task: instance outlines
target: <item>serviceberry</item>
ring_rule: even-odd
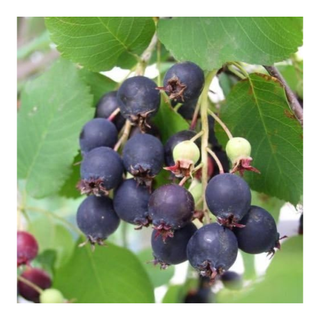
[[[238,228],[233,231],[237,238],[239,247],[243,251],[252,254],[257,254],[265,252],[269,255],[273,256],[275,252],[275,248],[280,249],[280,244],[279,240],[283,239],[284,237],[280,238],[277,228],[276,223],[274,219],[270,213],[264,209],[258,206],[251,206],[249,211],[242,219],[239,223],[245,225],[245,227],[240,229]]]
[[[95,116],[97,118],[103,118],[108,119],[114,111],[118,108],[119,108],[117,97],[117,91],[110,91],[112,92],[108,92],[101,97],[96,107],[96,111]],[[124,125],[125,123],[125,118],[121,115],[120,111],[111,121],[114,123],[118,131],[120,131]]]
[[[195,207],[194,200],[190,192],[181,186],[173,184],[167,184],[169,185],[164,185],[155,190],[150,196],[148,208],[149,212],[149,216],[154,226],[157,231],[156,235],[162,235],[163,241],[168,237],[173,237],[174,231],[183,227],[189,222],[190,222],[193,216]]]
[[[37,286],[41,289],[46,289],[50,287],[51,285],[51,279],[49,275],[43,270],[36,268],[27,268],[21,275],[22,278],[24,278]],[[18,281],[18,293],[24,298],[29,301],[33,301],[33,302],[37,303],[41,302],[39,300],[40,293],[33,288],[29,285],[19,280]]]
[[[19,267],[20,265],[27,264],[37,256],[38,252],[38,243],[34,236],[28,232],[22,231],[18,231],[17,234],[17,266]]]
[[[99,118],[95,118],[87,122],[83,127],[80,136],[79,141],[81,152],[83,155],[95,148],[100,147],[104,147],[102,146],[113,148],[118,140],[118,131],[113,123],[106,119]]]
[[[140,183],[144,183],[150,187],[153,179],[160,171],[163,165],[164,159],[164,149],[162,144],[160,140],[152,135],[139,133],[135,135],[127,141],[123,149],[123,161],[125,169],[133,175],[136,180]]]
[[[184,227],[179,229],[175,231],[173,238],[167,238],[165,242],[164,242],[161,237],[156,237],[158,230],[154,229],[151,238],[151,243],[155,260],[154,261],[155,264],[160,264],[161,269],[166,269],[170,265],[174,265],[179,264],[187,260],[186,248],[189,241],[192,235],[196,232],[197,228],[192,222],[188,222]]]
[[[80,170],[81,174],[81,179],[77,185],[77,187],[81,192],[81,194],[107,195],[110,190],[118,186],[122,180],[122,176],[124,172],[124,169],[122,161],[119,155],[112,149],[108,147],[100,147],[92,150],[86,154],[81,164]]]
[[[187,254],[190,264],[199,271],[201,275],[209,277],[213,280],[217,274],[221,274],[232,266],[236,259],[238,250],[237,240],[233,232],[226,228],[216,223],[211,223],[204,226],[197,230],[195,234],[191,238],[187,246]]]
[[[206,189],[205,194],[206,201],[209,209],[218,219],[218,222],[228,227],[242,227],[240,221],[250,208],[251,202],[251,193],[248,184],[240,177],[234,174],[224,173],[213,177],[209,182]]]
[[[145,127],[148,126],[147,120],[154,115],[155,115],[159,108],[160,104],[160,93],[156,88],[156,84],[150,79],[146,77],[142,76],[135,76],[127,79],[123,82],[118,90],[117,97],[118,102],[122,116],[130,121],[134,124],[139,126],[144,133]]]
[[[45,289],[40,295],[39,300],[40,298],[40,303],[63,303],[65,300],[64,296],[62,294],[59,290],[52,288],[48,288],[50,289]]]
[[[89,241],[93,249],[95,244],[103,245],[105,243],[103,241],[110,235],[115,232],[119,225],[120,220],[113,208],[113,203],[111,199],[107,197],[98,197],[91,195],[86,198],[80,205],[78,209],[76,218],[78,227],[86,236],[88,241]]]
[[[182,62],[174,65],[167,71],[163,81],[163,87],[159,87],[159,89],[164,90],[170,98],[179,102],[187,103],[188,102],[197,99],[200,95],[202,91],[204,84],[204,74],[200,67],[195,64],[191,62]]]
[[[115,191],[113,200],[114,208],[119,218],[129,223],[136,225],[140,228],[143,226],[148,226],[150,222],[148,216],[148,204],[150,196],[149,188],[143,185],[139,185],[134,179],[129,179],[123,181],[120,185]]]

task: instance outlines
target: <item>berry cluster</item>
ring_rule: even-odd
[[[34,236],[28,232],[22,231],[17,231],[17,261],[18,271],[20,274],[18,277],[18,294],[27,300],[37,303],[63,303],[65,300],[61,292],[55,288],[51,288],[52,281],[50,275],[42,269],[32,267],[30,262],[38,256],[38,243]]]
[[[152,225],[153,229],[151,240],[155,264],[159,264],[162,269],[188,260],[193,267],[202,275],[212,280],[217,275],[221,275],[232,266],[236,259],[239,248],[245,252],[254,254],[263,252],[274,253],[274,248],[280,248],[279,235],[273,217],[262,208],[251,205],[251,194],[249,186],[242,178],[234,173],[238,170],[242,176],[244,170],[260,172],[251,166],[251,147],[248,141],[242,138],[230,138],[225,153],[214,135],[214,119],[210,116],[208,120],[210,132],[208,141],[214,157],[209,156],[207,165],[209,181],[205,189],[201,185],[201,165],[200,140],[201,132],[196,132],[194,123],[196,106],[204,84],[204,72],[192,62],[184,62],[175,65],[169,69],[164,78],[163,87],[157,87],[153,81],[143,76],[136,76],[125,80],[116,91],[108,93],[102,97],[97,106],[96,118],[85,124],[80,135],[80,146],[83,157],[81,164],[81,179],[77,186],[80,192],[88,195],[77,210],[77,224],[93,248],[96,244],[101,245],[118,227],[121,220],[134,225],[137,230]],[[157,136],[162,133],[157,130],[151,130],[150,120],[158,111],[160,104],[160,90],[164,90],[173,104],[181,104],[180,113],[187,120],[192,120],[191,129],[177,132],[168,139],[164,146]],[[218,220],[214,223],[207,223],[198,229],[192,220],[199,219],[201,223],[206,210],[197,210],[197,203],[205,200],[209,210]],[[162,168],[171,171],[172,180],[181,179],[179,184],[171,182],[154,189],[154,179]],[[194,195],[184,187],[188,178],[198,182],[201,187],[201,196],[195,201]],[[120,152],[118,151],[121,132],[129,137]],[[138,127],[130,134],[124,129],[127,124]],[[233,169],[229,169],[229,158]]]

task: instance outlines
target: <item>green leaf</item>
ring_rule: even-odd
[[[112,80],[109,78],[99,73],[93,72],[90,71],[84,68],[80,69],[80,74],[85,83],[91,88],[91,93],[92,93],[94,97],[93,106],[95,107],[98,102],[103,95],[108,92],[116,90],[117,83]]]
[[[280,251],[276,253],[272,260],[271,264],[267,270],[265,278],[261,281],[244,289],[244,290],[233,297],[233,300],[230,300],[230,295],[226,301],[226,297],[218,297],[218,302],[235,303],[303,303],[303,238],[300,236],[295,236],[284,242]]]
[[[150,281],[147,273],[136,256],[128,250],[108,243],[106,247],[96,247],[94,252],[91,251],[90,246],[86,245],[85,247],[75,249],[73,257],[69,260],[68,264],[56,271],[53,286],[61,291],[69,299],[75,298],[77,303],[150,303],[154,302],[154,295],[152,283]]]
[[[297,48],[302,45],[302,18],[290,17],[182,17],[184,18],[161,19],[158,24],[158,35],[160,40],[179,62],[187,60],[197,63],[202,69],[207,70],[219,69],[225,63],[229,61],[241,61],[253,64],[272,64],[275,62],[284,60],[297,51]]]
[[[250,172],[245,172],[245,178],[252,189],[290,202],[294,204],[298,203],[302,194],[302,183],[303,173],[302,169],[303,153],[302,155],[303,148],[302,129],[289,107],[283,87],[273,78],[267,75],[255,74],[251,74],[248,78],[235,85],[227,98],[227,103],[222,107],[220,116],[222,120],[228,127],[231,131],[234,137],[244,137],[251,143],[252,149],[251,157],[253,158],[252,165],[260,170],[261,174]],[[216,126],[216,131],[218,139],[221,143],[226,143],[226,136],[220,126]]]
[[[54,17],[50,18],[46,18],[46,25],[51,35],[51,39],[56,43],[58,49],[64,57],[85,67],[93,71],[104,71],[109,70],[116,66],[129,69],[137,63],[137,57],[142,54],[149,44],[155,31],[155,26],[152,18],[144,17]]]
[[[84,84],[80,78],[78,71],[73,64],[65,60],[58,60],[51,69],[38,78],[28,83],[22,93],[20,110],[18,114],[18,178],[26,180],[26,191],[35,198],[41,198],[57,192],[71,173],[69,166],[72,162],[79,149],[78,139],[82,126],[93,117],[92,96],[89,92],[89,87]]]
[[[161,270],[159,265],[154,265],[153,262],[154,259],[151,248],[147,248],[137,254],[138,257],[148,274],[154,286],[154,287],[158,287],[162,285],[167,284],[172,277],[173,277],[175,268],[174,266],[170,266],[165,270]]]
[[[165,144],[168,139],[174,134],[178,132],[183,130],[187,130],[189,127],[189,125],[183,117],[172,109],[173,108],[164,102],[163,102],[160,107],[156,115],[152,120],[155,124],[157,126],[162,129],[161,130],[161,139],[164,144]]]
[[[76,186],[80,179],[80,162],[82,161],[82,157],[79,151],[78,153],[70,167],[71,167],[71,173],[70,175],[63,185],[59,192],[59,195],[68,198],[72,198],[74,199],[79,198],[82,196],[78,189],[77,190]]]
[[[43,253],[49,249],[55,250],[57,255],[56,259],[54,264],[55,268],[58,268],[67,262],[70,257],[71,257],[74,250],[75,241],[73,237],[69,231],[65,227],[60,224],[56,224],[52,217],[48,215],[42,215],[41,217],[33,221],[29,228],[30,232],[34,235],[38,242],[39,246],[39,253]]]
[[[181,303],[182,301],[182,292],[184,288],[183,285],[170,285],[162,301],[162,303]]]

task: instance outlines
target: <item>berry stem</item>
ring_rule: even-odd
[[[228,70],[238,77],[243,80],[244,79],[246,78],[243,74],[239,72],[235,69],[231,66],[233,65],[228,64],[227,66]]]
[[[129,120],[126,120],[123,132],[120,138],[116,144],[114,148],[114,151],[118,151],[118,150],[127,140],[131,130],[131,124]]]
[[[217,115],[212,111],[208,109],[208,113],[217,121],[226,133],[229,139],[232,139],[233,137],[230,131],[227,127]]]
[[[24,283],[31,287],[31,288],[35,290],[40,294],[42,294],[43,290],[38,286],[32,282],[28,280],[21,276],[18,276],[17,278],[19,281]]]
[[[107,120],[111,121],[115,120],[114,119],[120,111],[120,108],[116,108],[118,109],[115,109],[107,119]]]
[[[190,139],[190,141],[194,142],[200,137],[204,134],[204,130],[201,130],[200,132],[195,135],[195,136]]]
[[[196,126],[199,112],[200,108],[200,104],[198,102],[194,111],[191,123],[189,128],[190,130],[194,130]]]
[[[216,74],[217,70],[212,70],[214,71],[209,72],[206,78],[204,88],[200,98],[201,108],[200,110],[201,116],[202,129],[203,133],[201,140],[201,145],[202,169],[202,178],[201,178],[203,194],[204,196],[207,185],[208,175],[207,171],[208,169],[208,157],[207,152],[209,132],[208,117],[209,104],[208,103],[208,96],[209,88],[213,78]],[[210,220],[209,213],[205,199],[204,198],[203,205],[203,210],[205,218],[206,223],[209,224]]]
[[[190,176],[186,176],[180,181],[179,186],[183,186],[185,182],[189,179]]]
[[[207,148],[207,152],[213,157],[217,164],[219,169],[219,173],[222,174],[224,173],[224,170],[222,165],[219,159],[216,155],[211,149]]]

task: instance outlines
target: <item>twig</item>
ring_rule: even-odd
[[[291,89],[288,85],[286,81],[278,70],[275,66],[264,66],[264,67],[268,72],[269,74],[277,79],[278,79],[285,89],[286,94],[291,108],[295,115],[298,121],[300,122],[301,126],[303,126],[303,110],[300,104],[295,95]]]

